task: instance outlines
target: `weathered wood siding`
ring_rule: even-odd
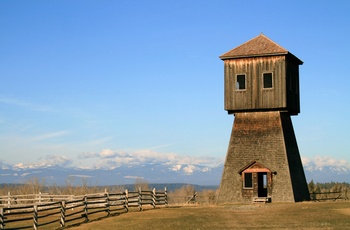
[[[218,203],[252,202],[251,196],[257,196],[255,190],[247,191],[243,191],[242,187],[243,181],[242,176],[239,174],[240,170],[254,160],[257,160],[261,165],[276,173],[268,174],[269,179],[268,196],[271,196],[272,202],[296,202],[310,199],[304,172],[296,139],[291,119],[288,113],[277,111],[269,111],[267,112],[256,112],[236,113],[226,157],[218,198]]]
[[[299,99],[298,64],[286,64],[286,56],[279,56],[253,57],[246,58],[230,59],[224,60],[225,70],[225,109],[230,113],[243,111],[276,110],[290,110],[297,113],[299,112]],[[236,74],[246,74],[246,90],[236,90]],[[272,73],[273,87],[266,89],[263,86],[263,73]],[[287,85],[287,65],[292,74],[288,74],[290,82]],[[290,87],[290,91],[286,88],[293,85],[293,87]]]

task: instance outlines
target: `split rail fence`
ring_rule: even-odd
[[[311,200],[316,201],[334,201],[343,199],[345,200],[347,199],[346,194],[343,198],[343,193],[341,192],[322,192],[316,193],[318,192],[312,192],[314,193],[310,193]]]
[[[128,212],[130,208],[134,207],[141,211],[147,206],[151,208],[168,205],[167,191],[165,187],[165,191],[157,191],[154,189],[150,191],[142,191],[141,189],[132,192],[127,190],[121,193],[110,193],[106,192],[98,194],[93,194],[81,196],[40,194],[28,195],[15,195],[1,196],[0,213],[0,229],[38,229],[43,226],[50,225],[50,228],[60,229],[70,226],[86,222],[91,219],[101,218]],[[100,215],[91,216],[100,212]]]

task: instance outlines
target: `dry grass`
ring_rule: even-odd
[[[84,224],[80,226],[69,228],[76,230],[93,230],[132,229],[141,229],[145,230],[150,229],[192,229],[249,229],[253,228],[258,229],[350,229],[350,202],[301,202],[303,203],[281,204],[239,205],[211,206],[174,206],[166,208],[151,210],[140,212],[132,212]]]

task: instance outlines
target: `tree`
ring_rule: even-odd
[[[138,191],[140,188],[142,191],[146,191],[150,190],[148,182],[142,178],[138,178],[136,179],[135,180],[134,185],[135,191]]]

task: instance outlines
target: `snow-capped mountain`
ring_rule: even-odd
[[[90,185],[106,185],[127,184],[134,183],[136,179],[141,179],[151,183],[185,183],[203,185],[219,185],[223,169],[223,164],[215,166],[208,166],[192,164],[145,163],[135,165],[129,164],[112,168],[102,168],[88,169],[50,165],[36,165],[26,166],[22,164],[11,165],[0,161],[0,183],[22,183],[26,182],[32,178],[37,178],[44,181],[46,184],[65,185],[68,183],[74,184],[87,183]],[[304,168],[307,181],[322,182],[350,182],[350,169],[342,166],[329,166],[317,167],[311,164],[307,164]]]
[[[136,179],[141,179],[151,183],[185,183],[203,185],[219,185],[223,167],[220,165],[216,167],[197,165],[183,164],[185,165],[156,164],[152,163],[139,165],[126,165],[110,169],[105,169],[101,168],[97,169],[86,169],[69,167],[53,166],[24,167],[20,165],[8,165],[0,163],[0,183],[23,183],[33,178],[43,179],[47,185],[48,184],[64,185],[68,183],[78,184],[82,182],[86,182],[91,185],[104,185],[125,184],[134,183]]]
[[[319,167],[309,166],[305,166],[304,169],[306,178],[309,181],[313,180],[315,182],[325,183],[326,182],[345,182],[349,183],[350,181],[350,169],[345,167],[339,166],[338,167],[334,166],[327,166]]]

